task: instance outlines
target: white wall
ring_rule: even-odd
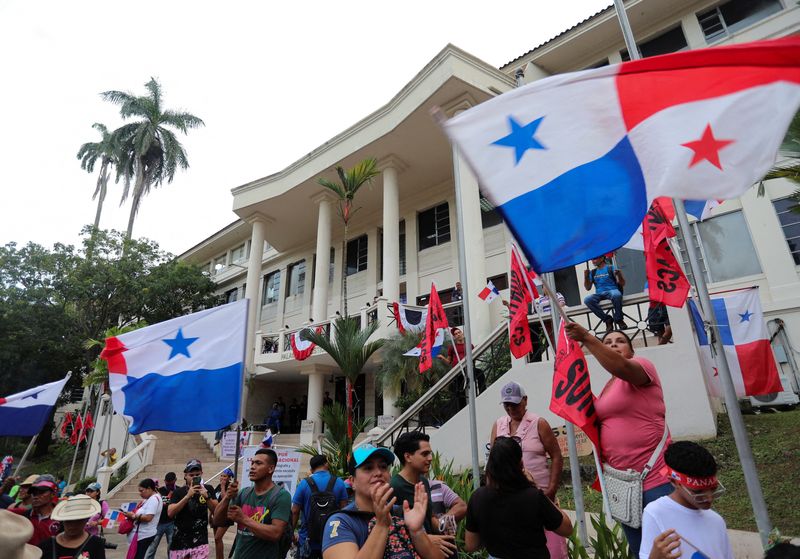
[[[669,309],[671,323],[675,332],[675,344],[637,349],[637,354],[650,359],[655,365],[662,381],[667,411],[667,420],[672,436],[678,439],[705,439],[716,437],[716,425],[711,403],[707,395],[698,357],[692,337],[692,332],[686,309]],[[511,370],[498,380],[479,396],[476,403],[479,449],[479,457],[483,462],[485,445],[488,441],[493,422],[505,413],[500,403],[500,389],[506,382],[515,381],[524,387],[528,396],[528,409],[546,419],[552,426],[563,425],[564,421],[548,410],[552,389],[553,362],[532,363],[527,364],[520,360],[515,362]],[[468,411],[466,407],[437,431],[431,434],[431,443],[434,450],[454,460],[454,464],[460,468],[471,467],[471,446],[469,442]],[[611,376],[589,355],[587,361],[592,380],[593,392],[598,395]]]

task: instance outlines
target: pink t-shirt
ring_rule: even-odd
[[[614,468],[623,470],[632,469],[641,472],[664,434],[666,411],[660,379],[652,362],[642,357],[635,356],[631,358],[642,366],[650,381],[647,385],[637,386],[616,377],[608,382],[595,403],[595,409],[600,422],[600,436],[603,458]],[[669,482],[659,472],[665,465],[662,451],[643,483],[643,489],[647,490]],[[669,437],[663,449],[670,443]]]

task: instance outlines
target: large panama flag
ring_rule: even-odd
[[[238,421],[242,390],[242,375],[245,347],[248,300],[243,300],[180,317],[114,337],[108,338],[101,356],[108,362],[109,380],[115,410],[129,419],[131,433],[136,434],[151,430],[186,432],[217,430]]]
[[[660,196],[694,200],[718,200],[738,197],[759,180],[772,165],[785,132],[800,103],[800,36],[783,39],[681,52],[542,79],[489,100],[443,123],[444,129],[475,171],[485,195],[499,210],[537,273],[552,271],[613,251],[627,242],[639,226],[652,200]]]
[[[64,379],[36,387],[5,397],[0,397],[0,436],[32,436],[37,434],[41,431],[69,378],[68,374]]]

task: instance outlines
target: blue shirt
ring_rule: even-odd
[[[604,267],[595,269],[591,274],[596,289],[596,293],[603,293],[618,289],[615,279],[612,275],[613,271],[614,271],[613,266],[605,265]]]
[[[292,500],[292,504],[301,507],[303,521],[298,533],[298,546],[302,547],[307,537],[307,520],[311,512],[311,489],[305,478],[299,484],[295,492]],[[311,474],[319,491],[325,491],[328,485],[331,475],[328,471],[321,470]],[[337,478],[333,488],[333,493],[337,503],[337,509],[340,502],[348,500],[347,490],[343,481]],[[311,545],[311,550],[316,551],[320,549],[320,545]],[[328,532],[326,528],[323,532]]]
[[[369,525],[374,515],[366,512],[358,512],[351,514],[337,512],[329,518],[323,532],[322,551],[341,543],[350,542],[355,543],[361,550],[369,535]],[[383,557],[390,559],[413,559],[414,551],[393,535],[394,529],[391,529]],[[356,504],[352,503],[343,510],[357,511]]]

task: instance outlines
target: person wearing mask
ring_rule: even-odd
[[[343,481],[330,473],[327,458],[323,455],[315,455],[310,460],[311,475],[299,483],[292,500],[292,529],[296,528],[302,512],[302,522],[298,535],[298,556],[302,559],[322,559],[321,549],[324,526],[327,519],[334,511],[344,508],[348,502],[347,490]]]
[[[355,449],[347,464],[354,490],[354,501],[344,509],[330,516],[324,529],[322,548],[323,559],[355,559],[359,557],[394,559],[406,559],[417,556],[423,559],[443,559],[444,555],[423,528],[428,502],[428,495],[422,481],[414,485],[414,496],[410,504],[404,500],[401,505],[390,484],[390,469],[395,457],[389,449],[364,445]]]
[[[525,472],[522,448],[517,441],[509,437],[496,437],[486,463],[486,486],[478,488],[469,500],[466,521],[465,544],[466,552],[473,552],[483,547],[491,556],[506,559],[546,559],[550,557],[546,542],[545,531],[553,531],[564,538],[572,533],[571,521],[528,477]]]
[[[93,482],[86,487],[85,494],[95,500],[100,504],[100,511],[89,518],[86,525],[86,531],[90,534],[96,536],[100,536],[100,532],[102,520],[104,519],[110,508],[106,500],[101,500],[101,485],[97,482]]]
[[[217,525],[215,522],[211,522],[214,530],[215,550],[216,559],[225,559],[223,538],[228,528],[234,524],[225,518],[222,524]],[[218,502],[222,501],[231,482],[235,479],[233,470],[226,468],[219,476],[220,482],[214,490],[214,495]]]
[[[508,382],[500,391],[502,406],[507,414],[496,421],[492,428],[490,436],[490,445],[493,445],[497,437],[510,437],[518,441],[522,449],[523,465],[532,478],[536,486],[552,501],[556,502],[556,493],[560,482],[563,465],[563,459],[559,445],[548,422],[527,409],[528,398],[522,386],[515,382]],[[552,531],[546,531],[546,538],[551,559],[567,559],[567,546],[565,538]],[[548,457],[551,463],[548,467]]]
[[[601,455],[608,465],[617,470],[643,472],[649,461],[654,458],[654,462],[644,478],[642,507],[663,496],[670,494],[673,489],[669,481],[661,472],[664,468],[664,450],[670,441],[665,417],[666,411],[660,378],[653,363],[646,359],[635,355],[631,340],[623,331],[613,330],[606,333],[601,340],[592,335],[582,326],[576,323],[568,323],[564,328],[571,339],[583,343],[584,349],[589,351],[612,377],[603,388],[594,405],[600,429]],[[638,558],[641,542],[641,529],[622,524],[632,555]]]
[[[235,480],[229,485],[228,490],[215,513],[214,522],[219,525],[226,518],[237,524],[237,535],[233,559],[284,559],[281,545],[287,531],[291,515],[291,498],[288,492],[274,483],[272,477],[277,465],[277,455],[273,449],[258,449],[251,460],[249,474],[249,478],[253,485],[238,491],[238,484]]]
[[[607,263],[605,255],[592,259],[594,269],[584,271],[584,287],[588,292],[594,285],[595,293],[587,296],[584,300],[585,305],[604,323],[608,332],[613,330],[615,326],[621,330],[626,330],[627,326],[623,319],[622,304],[622,289],[625,284],[625,279],[621,271],[612,264]],[[600,306],[601,300],[611,300],[613,309],[613,317],[607,314]]]
[[[213,493],[214,489],[210,485],[202,483],[202,463],[196,459],[192,459],[187,462],[184,472],[185,486],[177,488],[173,493],[168,508],[168,516],[174,520],[175,529],[170,547],[170,559],[185,559],[205,558],[209,556],[208,534],[209,513],[213,513],[218,503]]]
[[[147,478],[140,481],[138,485],[138,491],[142,501],[135,511],[122,511],[121,514],[133,522],[135,527],[133,531],[129,533],[129,544],[134,545],[133,540],[136,539],[136,552],[132,559],[144,559],[150,545],[155,537],[163,505],[161,498],[156,489],[155,482],[151,479]]]
[[[31,509],[20,508],[8,509],[13,512],[24,516],[30,520],[35,530],[28,543],[37,546],[43,541],[57,534],[62,529],[60,525],[51,515],[57,499],[57,487],[55,479],[52,475],[45,474],[38,477],[32,485],[29,491],[31,495]]]
[[[64,531],[43,541],[39,545],[44,559],[57,558],[105,559],[105,547],[102,539],[86,530],[88,520],[99,513],[101,507],[98,501],[84,494],[69,497],[59,502],[52,511],[53,520],[60,521]]]

